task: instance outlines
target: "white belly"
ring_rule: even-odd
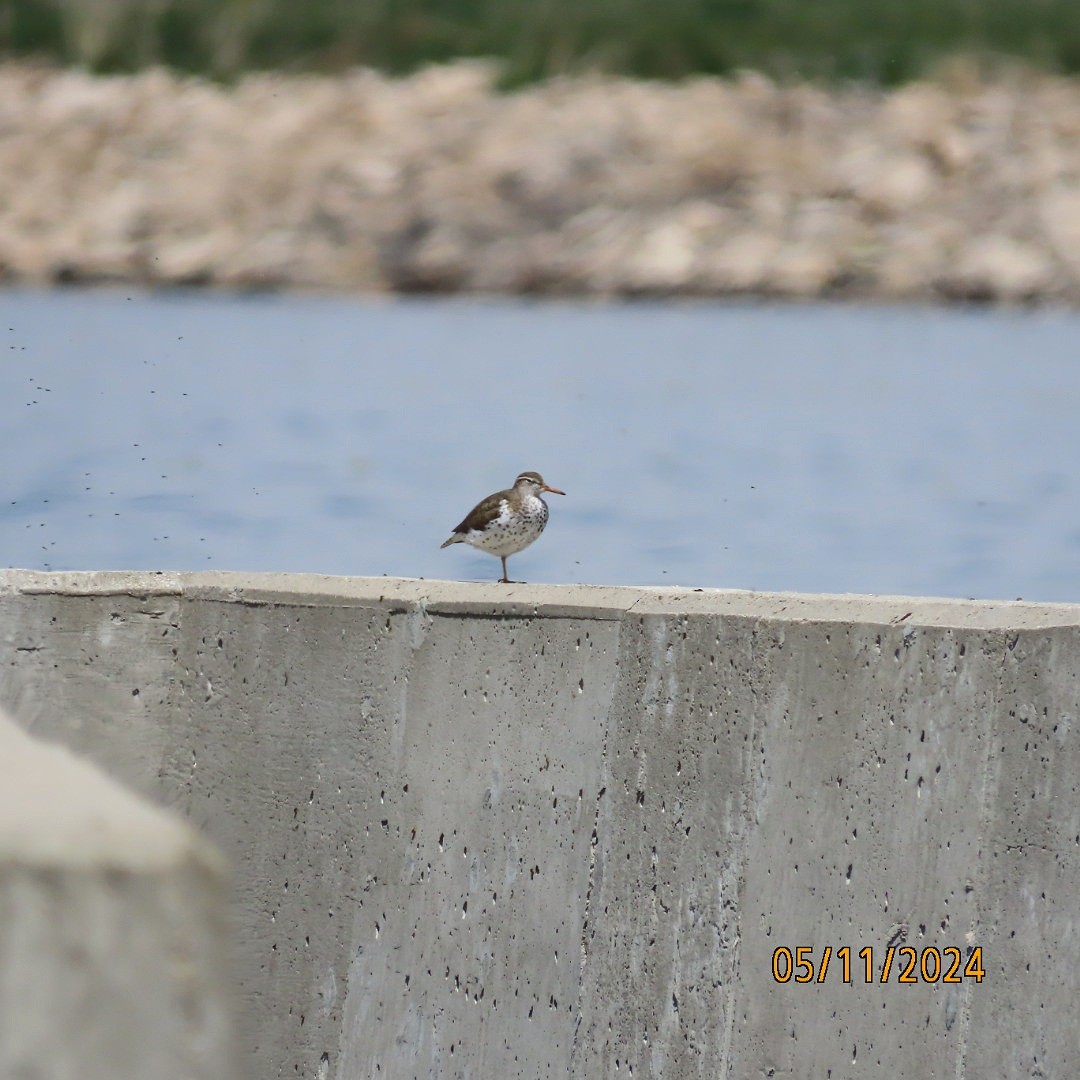
[[[479,549],[499,557],[507,556],[520,551],[535,541],[542,534],[548,519],[548,509],[544,501],[536,497],[525,500],[518,512],[511,513],[508,503],[504,500],[501,505],[499,514],[482,530],[471,530],[464,538],[467,543]]]

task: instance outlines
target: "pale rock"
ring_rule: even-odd
[[[441,224],[429,230],[415,246],[405,264],[405,283],[412,287],[434,288],[455,290],[461,287],[463,279],[470,265],[470,246],[468,238],[462,229],[452,224]]]
[[[802,297],[812,297],[824,291],[835,277],[838,271],[838,259],[823,243],[807,242],[786,244],[780,247],[770,264],[770,287],[781,294]]]
[[[498,73],[498,66],[490,61],[471,59],[443,65],[432,65],[422,69],[406,83],[412,93],[426,105],[441,109],[458,108],[486,100],[491,96]]]
[[[938,167],[947,172],[956,172],[966,167],[972,161],[973,149],[962,128],[959,116],[960,102],[941,85],[919,82],[900,88],[887,98],[882,109],[882,124],[888,141],[899,140],[914,149],[926,152]]]
[[[751,223],[761,229],[780,234],[786,230],[792,203],[792,198],[790,193],[777,187],[775,183],[770,186],[756,186],[746,201],[746,207]]]
[[[701,279],[704,284],[722,292],[745,292],[769,289],[772,281],[772,270],[781,245],[777,237],[767,232],[755,230],[735,234],[718,249],[708,252],[702,261]]]
[[[600,212],[588,214],[575,219],[574,228],[563,231],[573,245],[567,249],[566,264],[570,281],[589,292],[605,295],[615,295],[626,287],[625,265],[633,256],[642,231],[642,223],[637,216],[629,212],[605,208]]]
[[[1066,186],[1062,185],[1047,192],[1040,198],[1038,207],[1040,219],[1046,240],[1055,253],[1069,268],[1075,282],[1080,282],[1080,186]]]
[[[152,199],[145,181],[137,177],[131,177],[119,182],[102,196],[97,205],[85,237],[85,243],[90,246],[97,242],[111,242],[136,239],[149,229]]]
[[[629,287],[636,290],[650,290],[672,291],[687,286],[694,264],[697,245],[694,231],[678,220],[666,222],[647,232],[626,261],[625,270]]]
[[[803,296],[847,290],[862,295],[1080,299],[1080,81],[1039,76],[988,80],[974,71],[889,92],[863,87],[780,86],[756,74],[664,84],[593,76],[557,79],[508,94],[495,93],[492,64],[469,62],[430,68],[402,80],[360,70],[334,78],[257,73],[229,88],[159,70],[109,78],[16,64],[0,65],[0,263],[10,279],[46,281],[57,276],[363,288],[620,291],[777,292]]]
[[[216,269],[228,261],[237,249],[239,242],[238,238],[228,230],[218,230],[192,235],[166,238],[156,246],[150,261],[150,269],[153,276],[160,281],[177,284],[212,280]]]
[[[835,249],[848,247],[858,243],[866,232],[866,227],[859,221],[856,209],[851,203],[834,198],[826,199],[803,199],[794,207],[790,215],[787,231],[788,239],[800,242],[816,242]]]
[[[644,233],[625,259],[625,272],[630,288],[639,291],[677,291],[681,289],[697,290],[697,273],[703,252],[721,247],[734,216],[730,210],[705,200],[691,200],[677,207],[664,221]]]
[[[214,273],[214,281],[223,284],[246,288],[271,288],[285,285],[295,278],[298,265],[297,250],[299,244],[294,232],[285,228],[274,228],[244,245],[235,248],[222,258]]]
[[[870,245],[862,262],[886,295],[901,298],[928,297],[931,293],[931,285],[936,274],[953,259],[955,251],[965,238],[965,231],[954,219],[940,217],[924,217],[911,224],[897,224],[880,235],[876,244]]]
[[[401,163],[387,154],[369,154],[347,161],[343,167],[344,173],[357,184],[361,195],[374,196],[390,196],[400,189],[404,179],[404,174]]]
[[[871,213],[885,217],[898,215],[912,210],[931,196],[935,183],[934,170],[922,155],[912,152],[899,152],[874,145],[864,144],[837,161],[835,172],[842,186],[849,190]]]
[[[1053,268],[1049,259],[1033,245],[1004,235],[990,235],[973,240],[962,253],[954,269],[942,275],[942,281],[948,291],[954,291],[966,296],[1011,300],[1030,299],[1053,284]]]

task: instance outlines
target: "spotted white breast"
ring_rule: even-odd
[[[506,499],[501,500],[498,514],[489,520],[482,529],[470,529],[464,536],[465,541],[475,547],[497,556],[508,556],[522,550],[536,540],[544,530],[549,516],[549,511],[545,502],[537,496],[530,496],[521,500],[518,508],[514,511]]]

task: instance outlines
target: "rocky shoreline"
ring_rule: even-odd
[[[398,81],[364,70],[337,77],[254,75],[229,88],[156,71],[116,79],[23,65],[0,66],[0,279],[8,283],[125,282],[160,285],[594,295],[743,295],[1080,304],[1080,81],[1029,74],[985,80],[963,70],[889,92],[866,88],[781,87],[757,75],[666,84],[597,77],[559,80],[508,94],[495,92],[493,68],[476,62],[433,68]]]

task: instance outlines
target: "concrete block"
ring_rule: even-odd
[[[1019,630],[1005,633],[993,658],[1001,674],[999,695],[986,736],[988,756],[985,838],[973,884],[979,904],[978,938],[986,943],[988,978],[982,991],[973,995],[968,1035],[969,1076],[992,1075],[1012,1080],[1016,1078],[1070,1076],[1080,1068],[1080,1033],[1075,1006],[1080,992],[1080,758],[1077,751],[1080,734],[1080,628],[1073,626],[1038,632]]]
[[[1070,1075],[1080,1070],[1080,1042],[1071,1016],[1080,954],[1080,792],[1080,607],[891,597],[807,596],[693,589],[556,587],[271,575],[37,575],[0,573],[0,697],[29,729],[62,738],[160,802],[176,808],[220,845],[234,869],[242,1051],[258,1077],[662,1077],[950,1077]],[[903,985],[904,947],[919,960],[981,954],[986,977],[946,984],[932,965]],[[812,984],[774,978],[775,950],[804,948],[816,968]]]
[[[226,934],[222,862],[191,829],[125,791],[65,749],[37,742],[0,714],[0,1076],[44,1080],[217,1078],[235,1076],[227,970],[222,957]]]

